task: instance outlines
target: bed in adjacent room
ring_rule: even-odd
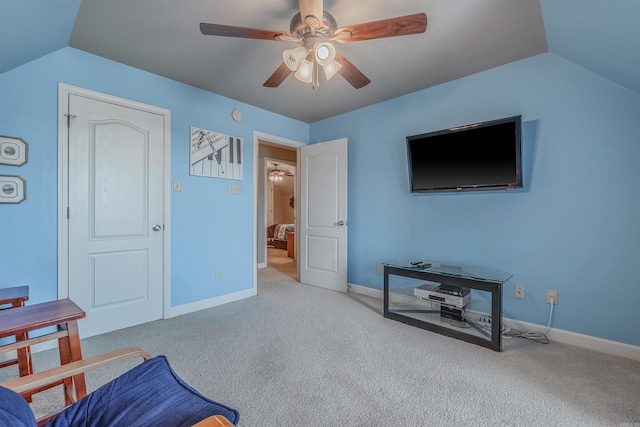
[[[294,232],[294,224],[272,224],[267,229],[267,244],[276,248],[283,249],[288,249],[287,243],[289,238],[290,233]]]

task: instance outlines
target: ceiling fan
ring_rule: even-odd
[[[264,87],[278,87],[292,72],[300,80],[311,84],[314,89],[318,87],[318,71],[321,66],[327,79],[338,73],[357,89],[369,84],[370,80],[357,68],[335,49],[332,42],[346,43],[422,33],[426,30],[427,18],[426,13],[420,13],[343,27],[339,28],[333,16],[323,9],[323,0],[298,0],[300,10],[292,19],[290,25],[290,33],[208,23],[200,23],[200,31],[205,35],[222,36],[298,43],[296,48],[283,51],[283,62],[264,83]]]
[[[286,170],[280,170],[277,163],[274,163],[274,169],[271,170],[268,174],[268,179],[273,182],[277,184],[277,183],[282,181],[285,176],[293,177],[294,176],[290,171]]]

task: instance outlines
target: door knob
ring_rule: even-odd
[[[162,226],[158,224],[156,224],[152,227],[153,231],[157,231],[156,232],[161,230],[162,228]]]
[[[346,224],[345,221],[340,220],[342,221],[338,221],[337,225],[340,227],[340,226],[344,226]]]

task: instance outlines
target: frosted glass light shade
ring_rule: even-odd
[[[297,79],[306,83],[311,83],[313,79],[313,62],[304,59],[295,74],[295,76]]]
[[[323,66],[323,69],[327,80],[328,80],[336,74],[342,66],[342,65],[337,62],[338,61],[334,61],[328,65]]]
[[[334,61],[336,54],[335,47],[331,43],[327,42],[321,42],[314,45],[314,55],[317,63],[321,66],[325,66],[329,65]]]
[[[283,52],[283,60],[287,67],[292,71],[296,71],[300,66],[307,55],[307,49],[303,46],[299,46],[295,48],[288,49]]]
[[[317,58],[321,60],[324,60],[328,58],[330,53],[329,48],[325,45],[321,45],[317,48],[316,52]]]

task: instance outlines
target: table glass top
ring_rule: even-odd
[[[513,275],[502,271],[471,266],[454,265],[418,259],[397,259],[385,262],[383,264],[394,267],[412,270],[429,272],[442,275],[454,277],[458,277],[489,282],[496,282],[503,283],[510,279]]]

